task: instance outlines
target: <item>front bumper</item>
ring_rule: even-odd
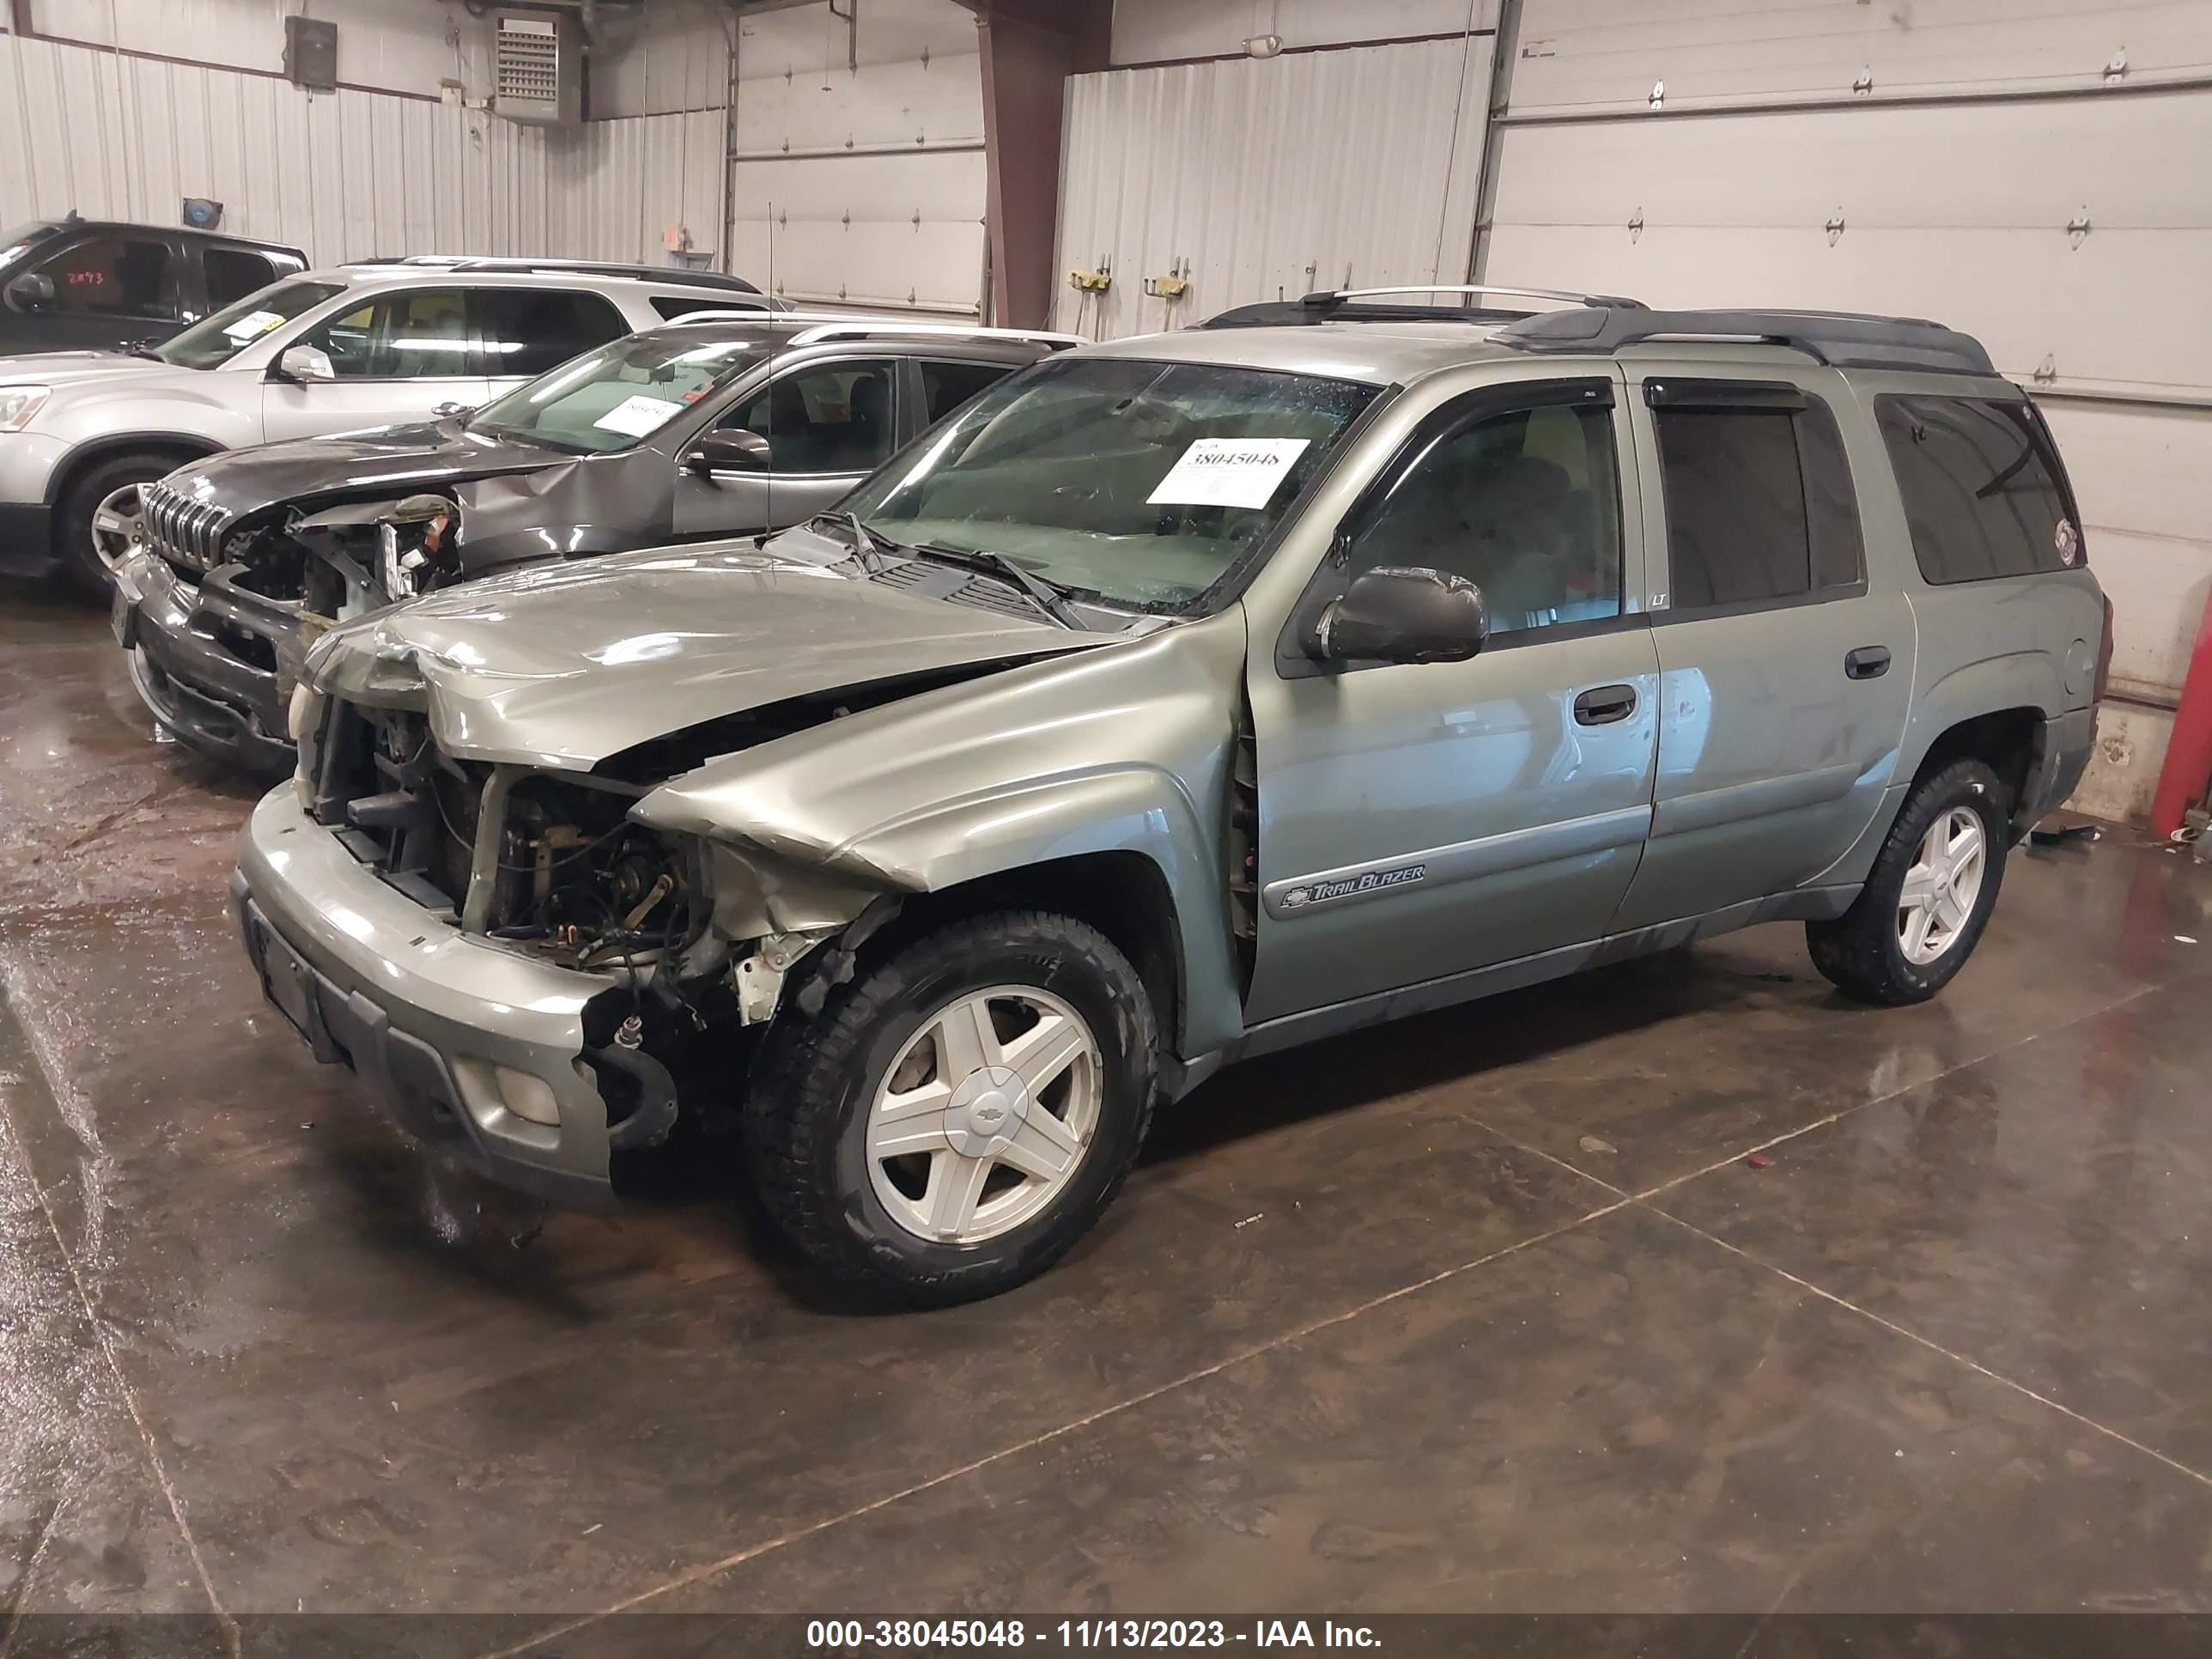
[[[40,502],[0,501],[0,575],[40,576],[49,574],[59,566],[52,544],[52,509]]]
[[[231,891],[247,952],[268,998],[324,1062],[348,1065],[386,1115],[435,1152],[501,1182],[563,1204],[601,1207],[613,1201],[607,1105],[583,1056],[585,1004],[617,982],[611,975],[556,968],[463,933],[380,880],[307,813],[289,783],[264,797],[249,818]],[[525,1101],[541,1115],[550,1096],[558,1125],[539,1124],[507,1109],[508,1100]]]
[[[210,572],[197,587],[181,580],[159,556],[142,549],[125,558],[116,570],[112,616],[117,639],[130,653],[132,683],[157,720],[191,748],[220,761],[272,777],[289,773],[295,756],[287,736],[287,706],[305,646],[299,608],[237,588],[225,568]],[[240,653],[253,641],[279,665],[273,672]]]

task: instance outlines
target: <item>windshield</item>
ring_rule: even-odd
[[[466,423],[471,432],[530,439],[576,453],[608,452],[633,447],[768,355],[764,343],[752,339],[702,341],[678,331],[619,339],[562,365],[486,405]]]
[[[0,234],[0,270],[3,270],[13,264],[31,248],[51,235],[54,228],[48,222],[33,222],[17,226]]]
[[[1054,360],[999,383],[906,455],[861,485],[843,505],[898,543],[1004,554],[1052,582],[1127,608],[1177,611],[1206,590],[1273,528],[1318,471],[1331,442],[1376,395],[1376,387],[1297,374],[1108,358]]]
[[[156,354],[173,365],[204,369],[217,368],[272,330],[343,291],[343,284],[296,280],[271,285],[248,295],[161,343]]]

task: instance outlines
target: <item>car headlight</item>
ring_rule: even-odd
[[[0,385],[0,433],[21,431],[52,395],[49,387],[34,385]]]

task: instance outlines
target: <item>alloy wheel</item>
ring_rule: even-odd
[[[1986,835],[1980,817],[1970,808],[1956,805],[1942,815],[1922,840],[1903,883],[1899,899],[1898,934],[1903,954],[1913,963],[1924,967],[1940,959],[1956,945],[1971,919],[1987,869]]]
[[[1002,1234],[1039,1214],[1066,1188],[1089,1149],[1099,1121],[1103,1072],[1097,1042],[1086,1023],[1067,1002],[1037,988],[1003,986],[965,994],[932,1015],[902,1048],[875,1092],[866,1130],[866,1158],[873,1193],[901,1228],[937,1243],[970,1244]]]
[[[112,574],[143,540],[143,483],[132,483],[111,492],[97,504],[92,514],[90,535],[93,552],[102,568]]]

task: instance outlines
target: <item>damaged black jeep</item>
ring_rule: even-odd
[[[143,540],[117,567],[113,623],[136,687],[160,726],[198,752],[264,775],[290,771],[295,752],[288,712],[307,647],[335,624],[501,568],[763,532],[823,513],[902,445],[994,381],[1071,341],[1066,337],[876,318],[699,313],[577,357],[474,412],[366,432],[234,451],[197,461],[145,489]]]

